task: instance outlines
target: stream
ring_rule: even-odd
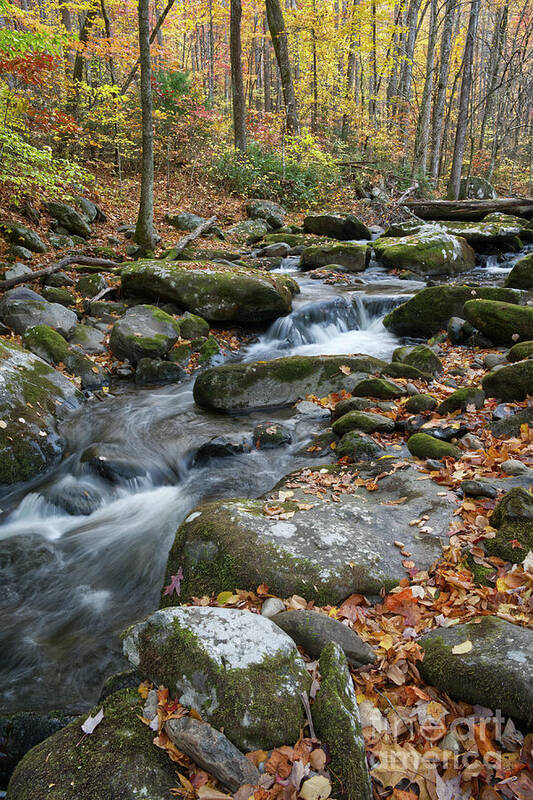
[[[38,480],[1,498],[0,537],[0,613],[2,617],[0,676],[3,711],[67,709],[80,712],[96,702],[104,677],[125,668],[119,636],[123,628],[157,608],[168,551],[178,525],[200,500],[232,496],[253,497],[269,491],[285,473],[310,463],[304,447],[328,421],[301,412],[296,408],[234,416],[215,415],[196,408],[192,398],[193,379],[185,383],[147,390],[117,382],[105,403],[93,398],[62,425],[67,447],[63,462]],[[286,258],[278,271],[289,272],[300,284],[301,294],[295,297],[292,314],[277,320],[237,357],[246,361],[292,355],[364,353],[389,360],[399,340],[382,326],[383,316],[425,284],[395,279],[372,263],[351,286],[328,285],[299,271],[297,258]],[[214,437],[250,438],[255,425],[266,420],[282,422],[292,431],[291,445],[271,450],[257,450],[199,463],[194,460],[199,447]],[[499,284],[521,253],[510,258],[485,258],[464,280]],[[96,469],[80,459],[87,447],[94,447],[102,469]],[[118,464],[111,481],[106,476],[106,465],[113,460]]]

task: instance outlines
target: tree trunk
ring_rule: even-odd
[[[347,106],[342,118],[341,137],[343,141],[347,140],[349,132],[349,122],[350,116],[348,108],[350,102],[354,96],[355,71],[356,63],[357,21],[356,9],[360,0],[353,0],[351,12],[351,20],[346,77],[345,95],[344,99]]]
[[[266,0],[267,20],[279,69],[286,112],[286,130],[293,135],[299,133],[300,126],[295,93],[289,57],[287,37],[280,0]]]
[[[419,172],[425,177],[426,171],[430,127],[431,107],[431,99],[433,88],[434,60],[437,26],[437,0],[431,0],[431,6],[426,64],[426,73],[416,132],[414,151],[413,173]]]
[[[265,17],[263,17],[263,80],[264,102],[264,112],[271,112],[272,108],[271,91],[271,54],[269,41],[266,34],[267,30],[267,25]]]
[[[498,212],[527,217],[533,216],[533,197],[515,197],[511,198],[497,198],[490,200],[468,200],[460,201],[438,200],[414,200],[405,202],[405,206],[417,216],[425,220],[441,220],[478,221],[483,219],[487,214]]]
[[[469,22],[463,60],[463,70],[460,95],[459,108],[452,166],[448,186],[448,198],[453,201],[459,197],[460,184],[468,120],[472,80],[474,48],[479,16],[480,0],[471,0]]]
[[[241,151],[246,151],[246,107],[242,71],[241,36],[241,23],[242,11],[241,0],[231,0],[230,15],[230,53],[234,134],[235,148]]]
[[[140,81],[141,95],[142,123],[142,162],[141,191],[139,209],[134,239],[142,250],[143,254],[153,251],[156,241],[153,218],[154,213],[153,206],[154,175],[153,144],[152,92],[151,83],[150,35],[149,20],[149,0],[138,0],[138,18],[141,79]]]
[[[446,99],[446,90],[448,81],[453,40],[453,29],[456,6],[456,0],[447,0],[444,12],[444,21],[441,41],[439,73],[433,118],[432,135],[432,149],[430,171],[432,179],[437,182],[439,175],[439,169]]]

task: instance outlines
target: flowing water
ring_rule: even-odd
[[[116,386],[106,403],[91,399],[63,425],[62,432],[68,444],[63,462],[39,481],[2,497],[0,525],[0,612],[3,624],[0,634],[0,683],[4,710],[84,709],[96,701],[104,677],[126,666],[121,657],[119,634],[126,626],[156,608],[168,552],[177,526],[194,506],[203,499],[236,496],[253,497],[270,490],[284,473],[310,462],[304,447],[325,423],[299,412],[297,408],[228,417],[206,413],[193,405],[192,382],[155,389]],[[280,270],[292,273],[302,287],[291,314],[278,320],[238,357],[245,360],[268,359],[295,354],[365,353],[388,359],[399,341],[381,325],[383,316],[423,284],[394,280],[373,265],[363,273],[361,282],[345,287],[324,284],[299,272],[297,259],[285,259]],[[199,464],[194,459],[199,447],[217,435],[249,441],[255,425],[266,420],[282,421],[291,431],[292,441],[288,447],[264,451],[256,450]],[[88,447],[95,447],[96,459],[89,464],[81,457]],[[110,481],[109,463],[114,465]]]

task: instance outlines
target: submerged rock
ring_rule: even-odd
[[[424,650],[424,660],[417,665],[425,681],[436,686],[456,699],[501,711],[504,715],[528,722],[533,718],[533,631],[493,616],[482,617],[478,624],[470,623],[437,629],[422,637],[419,641]],[[470,642],[472,647],[464,653],[453,653],[453,647]]]
[[[167,353],[179,338],[180,330],[178,322],[171,316],[154,306],[148,305],[140,305],[129,309],[113,326],[110,337],[109,345],[113,355],[122,360],[127,359],[134,365],[139,361],[146,358],[159,358]]]
[[[170,687],[172,694],[177,694],[184,705],[194,708],[215,727],[223,727],[226,736],[240,749],[270,748],[297,740],[304,719],[300,693],[309,689],[310,681],[307,671],[293,641],[266,617],[235,609],[184,606],[159,610],[142,622],[130,628],[124,636],[124,652],[132,665],[143,675],[156,683]]]
[[[126,689],[111,695],[103,704],[103,719],[92,735],[83,735],[80,721],[73,722],[31,750],[18,765],[11,779],[8,790],[10,800],[35,800],[40,797],[49,800],[112,798],[123,800],[137,800],[144,797],[153,800],[168,800],[171,788],[176,786],[175,770],[165,751],[153,746],[154,733],[139,720],[139,695],[136,690]],[[95,708],[90,713],[94,716],[99,709]]]
[[[154,358],[143,358],[138,361],[135,376],[135,381],[137,385],[145,386],[153,384],[158,385],[170,383],[176,383],[181,381],[188,377],[187,373],[179,364]]]
[[[393,238],[383,237],[374,241],[373,246],[377,255],[388,267],[404,269],[408,268],[421,275],[453,275],[472,269],[475,263],[475,253],[465,239],[429,228],[424,229],[420,233],[401,238]]]
[[[204,503],[188,516],[177,532],[167,566],[167,584],[181,565],[184,576],[179,601],[235,587],[254,590],[264,581],[272,593],[282,597],[298,594],[319,603],[338,603],[354,591],[376,596],[383,586],[390,588],[405,576],[401,555],[393,543],[395,539],[402,539],[418,569],[427,569],[440,552],[455,505],[447,498],[439,495],[439,487],[431,482],[421,482],[419,473],[412,465],[380,479],[376,492],[352,484],[358,474],[368,481],[388,468],[385,462],[366,466],[358,464],[355,472],[348,467],[335,466],[304,471],[311,483],[322,478],[327,486],[345,480],[354,493],[339,493],[339,503],[333,503],[303,491],[306,487],[305,477],[299,485],[296,480],[301,473],[291,474],[275,488],[281,491],[289,489],[295,493],[285,502],[239,499]],[[276,519],[264,512],[271,505],[279,506],[290,516],[286,519]],[[410,527],[408,522],[428,515],[427,530]],[[175,598],[164,594],[162,601],[164,605],[174,604]],[[386,505],[401,497],[407,498],[400,505]]]
[[[262,324],[290,312],[293,293],[298,289],[292,281],[281,275],[236,267],[228,268],[212,263],[182,265],[178,263],[145,260],[127,266],[121,274],[123,292],[177,303],[181,307],[201,316],[211,322],[236,322]]]
[[[290,405],[309,394],[323,395],[343,388],[347,369],[351,380],[357,374],[364,375],[380,369],[385,363],[370,356],[293,356],[266,361],[229,364],[209,369],[196,379],[193,392],[195,401],[200,407],[230,413],[247,409],[279,407]]]
[[[477,299],[466,302],[464,308],[466,317],[471,323],[494,343],[510,345],[519,340],[528,340],[533,332],[533,307],[525,306],[491,300]]]
[[[47,325],[57,331],[63,336],[68,339],[74,334],[78,321],[76,313],[55,302],[49,302],[34,291],[25,287],[17,287],[6,292],[0,300],[0,320],[18,334],[23,334],[28,327],[38,325]]]
[[[371,236],[369,229],[365,224],[352,214],[338,213],[325,213],[327,214],[309,215],[304,219],[304,232],[328,237],[342,241],[363,239],[370,240]]]

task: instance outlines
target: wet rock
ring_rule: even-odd
[[[146,305],[140,305],[129,309],[124,316],[115,322],[112,329],[109,342],[112,353],[121,360],[128,359],[133,365],[145,358],[159,358],[167,353],[179,338],[180,330],[179,325],[174,318],[154,306]]]
[[[459,411],[465,411],[469,406],[473,406],[477,409],[482,408],[485,402],[485,393],[481,388],[474,386],[467,386],[456,390],[438,405],[437,412],[441,415],[447,415]]]
[[[299,610],[289,610],[272,617],[272,621],[288,634],[305,652],[313,658],[318,658],[322,650],[329,642],[333,642],[342,649],[349,664],[355,667],[376,662],[374,650],[355,633],[352,629],[335,619],[315,611]]]
[[[418,394],[409,398],[405,405],[406,410],[410,413],[417,414],[427,411],[431,411],[435,409],[437,405],[437,401],[433,396],[425,394]]]
[[[188,377],[187,373],[179,364],[154,358],[141,358],[137,363],[137,367],[135,373],[135,383],[142,386],[153,385],[160,385],[170,383],[177,383],[182,381]]]
[[[346,414],[335,421],[332,426],[335,433],[341,436],[351,431],[361,431],[369,434],[378,432],[389,433],[393,432],[395,428],[395,424],[393,420],[380,414],[371,412],[357,411],[351,411]]]
[[[439,495],[440,487],[429,481],[419,482],[420,473],[411,465],[379,480],[377,491],[370,492],[364,487],[354,487],[353,493],[339,493],[340,501],[336,503],[304,492],[307,484],[294,488],[296,472],[275,487],[282,492],[289,485],[294,494],[288,501],[274,503],[295,515],[286,520],[272,518],[264,513],[265,499],[252,500],[240,499],[204,503],[188,516],[178,531],[168,560],[166,585],[181,565],[185,576],[179,598],[162,596],[165,605],[224,590],[230,585],[253,590],[264,581],[272,593],[283,598],[296,593],[320,604],[336,604],[354,592],[377,596],[383,586],[390,588],[405,576],[402,557],[392,541],[402,539],[418,569],[427,569],[440,552],[455,505],[450,499]],[[358,476],[370,480],[388,468],[382,463],[374,465],[357,464],[356,470],[346,466],[319,467],[309,471],[311,481],[323,475],[350,482]],[[428,532],[410,527],[408,522],[426,515]],[[389,505],[401,497],[408,498],[401,505]],[[297,504],[311,504],[312,508],[298,509]]]
[[[32,712],[18,712],[16,713],[0,715],[0,787],[6,785],[16,765],[28,751],[73,721],[74,717],[61,712],[36,713]]]
[[[429,458],[439,460],[446,457],[457,459],[461,457],[461,451],[455,446],[445,441],[437,439],[433,435],[429,435],[425,433],[416,433],[408,439],[407,446],[410,453],[418,458],[425,459]]]
[[[341,367],[350,369],[352,381],[354,374],[360,373],[361,377],[380,368],[385,363],[369,356],[354,357],[338,356],[293,356],[270,361],[248,362],[225,365],[209,369],[197,378],[194,387],[194,400],[200,407],[229,413],[246,409],[279,407],[289,405],[310,394],[321,396],[343,388],[346,376]]]
[[[493,499],[497,497],[497,489],[487,482],[480,480],[463,480],[461,483],[461,488],[465,496],[474,497],[487,497]]]
[[[511,289],[504,289],[493,287],[477,287],[444,285],[427,287],[386,315],[383,324],[399,336],[430,337],[446,327],[449,320],[452,316],[464,317],[464,304],[473,298],[479,298],[503,301],[507,303],[518,303],[520,298],[519,293]]]
[[[383,261],[385,265],[394,268],[407,268],[421,275],[454,275],[472,269],[475,263],[475,253],[465,239],[435,230],[430,226],[422,229],[419,233],[400,238],[381,237],[373,242],[373,246],[377,257]]]
[[[367,378],[359,382],[352,388],[351,392],[353,396],[375,398],[385,400],[391,400],[396,399],[405,395],[405,389],[401,386],[395,383],[382,378]]]
[[[312,436],[312,441],[299,451],[299,455],[303,455],[312,458],[321,458],[327,455],[330,455],[332,451],[337,445],[339,441],[339,437],[333,432],[331,428],[327,428]]]
[[[199,447],[195,456],[195,464],[203,464],[213,458],[225,458],[244,453],[250,452],[252,448],[249,436],[246,435],[236,436],[218,436],[213,438]]]
[[[343,241],[363,239],[370,240],[371,236],[370,232],[365,224],[352,214],[338,213],[325,213],[327,214],[309,215],[304,219],[304,232],[324,236]]]
[[[465,303],[464,309],[467,319],[483,334],[496,344],[502,344],[511,345],[519,340],[528,340],[533,330],[533,307],[525,306],[518,306],[514,304],[490,300],[471,300]]]
[[[351,411],[365,411],[374,408],[379,407],[377,402],[373,401],[373,400],[361,397],[349,397],[337,403],[332,413],[332,419],[336,420],[343,416]]]
[[[286,210],[280,205],[272,201],[260,199],[252,199],[246,202],[246,212],[249,218],[265,220],[272,229],[278,229],[283,227],[286,214]]]
[[[506,251],[517,251],[521,249],[522,244],[519,238],[524,226],[513,222],[498,220],[489,221],[483,220],[482,222],[446,221],[438,221],[438,228],[454,236],[463,237],[476,252],[485,253],[498,253]]]
[[[275,422],[259,423],[254,429],[253,434],[253,439],[258,449],[271,449],[280,447],[291,443],[292,437],[290,430],[287,427]]]
[[[117,445],[103,443],[103,444],[90,446],[81,454],[80,463],[90,468],[106,480],[114,484],[119,484],[129,480],[133,480],[140,477],[144,477],[147,473],[147,469],[145,465],[139,463],[135,463],[123,455],[121,447]]]
[[[518,260],[507,277],[505,282],[505,286],[525,290],[533,290],[533,253],[531,253]]]
[[[521,425],[533,426],[533,406],[529,406],[513,413],[491,424],[490,428],[494,436],[498,438],[510,438],[520,436]]]
[[[32,252],[41,253],[45,253],[47,249],[46,245],[37,233],[23,225],[13,220],[5,220],[0,222],[0,234],[9,242],[14,245],[19,245],[27,249]]]
[[[75,331],[78,321],[77,314],[57,303],[50,303],[31,289],[24,287],[17,287],[6,292],[0,301],[0,320],[18,334],[23,334],[27,327],[38,325],[47,325],[57,331],[67,339],[71,337]]]
[[[158,261],[140,261],[126,267],[122,272],[121,278],[123,293],[175,302],[181,307],[201,316],[210,322],[234,322],[263,324],[290,312],[293,292],[297,289],[294,282],[279,274],[266,273],[249,268],[245,270],[238,267],[225,268],[214,264],[204,264],[203,268],[187,267],[183,265]]]
[[[56,421],[62,417],[66,409],[77,408],[84,398],[70,381],[39,358],[15,344],[0,340],[0,452],[0,484],[11,484],[31,479],[59,460],[64,448],[64,442],[57,433]]]
[[[166,753],[153,745],[154,733],[138,719],[139,696],[137,690],[123,690],[112,695],[103,704],[104,718],[92,735],[83,736],[80,721],[73,722],[31,750],[18,765],[10,781],[9,790],[10,800],[32,800],[45,797],[49,800],[64,800],[70,796],[79,800],[95,800],[95,797],[118,798],[122,800],[137,800],[144,796],[154,800],[168,800],[171,788],[176,786],[175,771]],[[93,715],[100,709],[96,708],[89,712]]]
[[[477,624],[471,623],[433,630],[418,640],[424,650],[424,660],[417,665],[424,680],[446,692],[453,698],[493,709],[500,709],[503,715],[527,722],[533,717],[533,631],[492,616],[486,616]],[[473,647],[464,654],[453,654],[453,647],[470,641]]]
[[[521,563],[529,551],[533,549],[533,494],[521,488],[513,488],[499,502],[490,518],[491,527],[499,529],[495,538],[483,542],[488,553],[513,563]]]
[[[117,692],[124,689],[133,689],[137,690],[139,685],[142,681],[142,677],[133,669],[128,669],[111,675],[106,678],[103,684],[98,701],[100,705],[105,699]]]
[[[359,712],[352,679],[348,670],[345,656],[339,646],[332,642],[325,647],[320,656],[321,685],[312,709],[312,717],[318,738],[327,745],[331,759],[330,769],[333,776],[333,788],[335,796],[345,800],[372,800],[372,790],[366,758],[366,753]]]
[[[235,609],[181,606],[158,611],[126,632],[124,639],[124,652],[133,666],[155,683],[170,687],[172,694],[177,693],[183,704],[197,709],[204,719],[216,727],[224,727],[225,734],[233,744],[241,749],[268,749],[297,739],[304,719],[300,693],[309,689],[310,680],[302,660],[292,640],[267,618]]]
[[[482,386],[487,396],[499,398],[504,401],[520,401],[525,400],[527,396],[533,394],[533,360],[529,359],[528,360],[517,362],[513,364],[496,369],[488,373],[482,380]]]
[[[483,365],[485,368],[490,370],[497,366],[501,365],[505,365],[508,361],[507,357],[501,353],[488,353],[483,360]]]
[[[442,373],[443,369],[442,362],[431,348],[425,345],[418,345],[413,347],[407,346],[398,347],[393,353],[392,358],[392,362],[399,362],[414,367],[427,375],[436,375]]]
[[[336,449],[336,454],[339,458],[347,456],[356,462],[374,459],[383,453],[383,449],[369,436],[359,433],[354,430],[343,435]]]
[[[103,502],[102,494],[91,483],[80,481],[72,479],[63,481],[58,484],[54,484],[47,496],[48,500],[72,516],[87,516],[93,513]]]
[[[280,599],[275,597],[268,597],[263,604],[261,611],[262,616],[269,618],[271,618],[280,613],[285,611],[285,606],[284,602]]]
[[[449,320],[447,327],[448,337],[451,343],[455,345],[461,345],[466,343],[474,330],[471,324],[465,320],[453,315]]]
[[[345,244],[328,244],[311,246],[304,249],[301,258],[301,267],[305,270],[332,265],[344,267],[349,272],[360,272],[365,269],[368,263],[370,255],[370,251],[367,245],[354,243],[347,243]]]
[[[224,734],[216,730],[210,725],[189,717],[171,720],[165,724],[166,733],[179,750],[187,755],[200,767],[212,775],[226,788],[234,792],[244,784],[257,785],[260,778],[260,773],[256,766],[237,749]]]
[[[512,363],[529,358],[529,359],[533,358],[533,340],[516,343],[510,350],[507,355],[508,361]]]

